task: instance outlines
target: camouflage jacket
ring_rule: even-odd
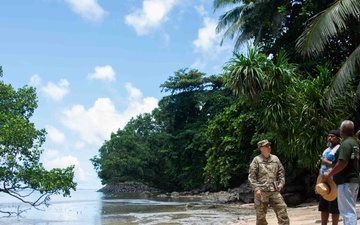
[[[265,191],[276,191],[276,186],[281,186],[282,188],[285,184],[285,170],[278,157],[275,155],[270,154],[269,158],[265,158],[264,156],[260,154],[254,158],[250,165],[249,170],[249,174],[248,178],[250,182],[250,185],[255,192],[258,190]]]

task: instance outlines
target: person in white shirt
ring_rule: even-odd
[[[322,175],[331,168],[332,168],[332,162],[335,158],[335,154],[340,146],[340,135],[339,131],[335,130],[331,130],[329,133],[327,138],[328,142],[328,146],[329,147],[324,150],[321,158],[321,162],[320,175]],[[337,225],[339,220],[339,212],[337,200],[329,201],[320,196],[318,209],[321,213],[321,225],[327,225],[329,217],[330,212],[332,216],[332,225]]]

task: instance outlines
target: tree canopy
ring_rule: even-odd
[[[329,7],[315,15],[297,40],[297,47],[300,53],[307,56],[318,57],[328,50],[328,46],[332,47],[334,43],[338,43],[342,49],[348,49],[345,55],[338,54],[337,56],[342,60],[342,64],[336,73],[334,81],[332,82],[331,91],[329,95],[329,100],[332,101],[337,95],[342,94],[346,88],[346,84],[359,74],[360,70],[360,30],[360,2],[356,0],[335,0]],[[358,81],[357,83],[358,87],[360,84]]]
[[[74,165],[63,169],[55,168],[49,171],[45,169],[40,161],[40,157],[43,151],[41,147],[45,141],[46,129],[36,129],[35,124],[30,121],[37,106],[36,90],[32,87],[25,86],[16,90],[9,84],[0,81],[0,164],[0,191],[13,197],[30,206],[37,208],[42,205],[47,206],[51,195],[56,195],[61,194],[65,197],[70,195],[70,190],[76,190],[76,184],[73,180],[74,174]],[[11,214],[15,214],[20,212],[4,211],[0,210],[0,212]],[[35,200],[30,196],[37,196]],[[0,74],[2,72],[0,66]]]
[[[221,77],[215,76],[208,76],[197,70],[180,69],[161,86],[162,90],[171,94],[160,100],[159,105],[151,114],[144,114],[130,121],[123,129],[119,129],[116,134],[112,134],[110,139],[99,150],[99,156],[95,156],[92,161],[103,183],[107,184],[117,182],[134,181],[141,182],[164,189],[189,189],[202,187],[204,183],[203,170],[206,163],[205,153],[210,146],[206,132],[209,121],[221,112],[234,98],[229,90],[223,87]],[[116,171],[116,175],[111,175]]]

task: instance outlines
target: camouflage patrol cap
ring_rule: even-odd
[[[267,140],[267,139],[263,139],[265,140],[262,140],[257,143],[258,147],[259,148],[268,144],[270,144],[272,143]]]

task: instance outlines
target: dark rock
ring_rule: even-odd
[[[283,198],[284,198],[285,202],[288,206],[295,206],[300,204],[304,201],[303,200],[300,193],[284,193],[286,194],[282,194]]]
[[[298,192],[302,192],[306,191],[306,189],[304,185],[295,185],[293,186],[284,186],[283,190],[282,188],[282,193],[287,193]]]
[[[145,198],[149,198],[153,196],[153,193],[152,193],[148,191],[145,191],[141,193],[140,196],[140,197]]]
[[[239,186],[241,187],[233,189],[232,191],[237,192],[241,194],[245,194],[252,193],[253,191],[250,186],[250,182],[247,180],[241,185]]]
[[[161,192],[161,190],[154,188],[152,188],[142,184],[109,184],[99,190],[98,191],[98,192],[109,193],[107,194],[126,193],[133,193],[152,192]]]
[[[171,197],[175,198],[180,197],[180,193],[176,192],[172,192],[171,195]],[[186,193],[185,195],[187,195]]]
[[[240,200],[244,203],[248,204],[249,203],[254,203],[254,194],[252,193],[247,193],[243,194],[239,194],[239,200]]]
[[[238,199],[244,203],[248,204],[249,203],[253,203],[254,201],[254,194],[251,188],[248,180],[247,180],[239,187],[228,191],[230,192],[234,192],[239,193]]]

